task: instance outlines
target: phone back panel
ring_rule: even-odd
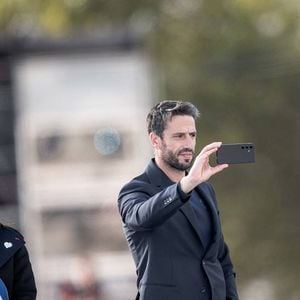
[[[217,163],[219,164],[223,164],[225,163],[230,164],[251,163],[255,162],[255,148],[253,143],[240,143],[238,144],[222,144],[216,154],[217,158]]]

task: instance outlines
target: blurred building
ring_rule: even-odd
[[[146,162],[151,154],[146,132],[145,117],[151,105],[154,89],[151,63],[136,40],[121,35],[114,38],[110,36],[93,42],[87,41],[41,42],[19,44],[10,57],[11,79],[15,102],[15,138],[18,186],[18,197],[20,222],[30,250],[39,290],[39,299],[59,299],[59,286],[64,283],[79,285],[82,279],[78,267],[79,262],[86,259],[100,284],[104,300],[125,300],[132,299],[135,292],[135,269],[122,233],[120,218],[117,211],[117,195],[121,186],[138,172],[142,172]]]
[[[10,57],[8,51],[0,47],[0,207],[1,205],[0,214],[0,222],[8,223],[13,219],[15,224],[17,218],[16,213],[16,209],[18,204],[17,187],[16,162],[15,147],[14,125],[15,123],[15,108],[13,98],[13,93]]]

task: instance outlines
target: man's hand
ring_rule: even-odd
[[[212,167],[209,163],[209,159],[210,155],[214,153],[218,150],[222,143],[220,142],[214,142],[204,147],[195,159],[195,160],[187,176],[183,177],[180,182],[182,191],[188,193],[194,189],[198,185],[203,182],[208,180],[212,176],[219,172],[228,167],[228,164],[223,164]]]

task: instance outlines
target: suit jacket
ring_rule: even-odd
[[[10,300],[35,300],[37,291],[31,265],[23,236],[18,232],[12,228],[0,224],[0,277],[4,283],[8,291],[9,297]]]
[[[194,189],[210,209],[213,227],[213,236],[211,244],[205,249],[203,246],[193,210],[189,203],[189,195],[183,193],[178,183],[172,182],[156,165],[153,159],[147,167],[144,173],[132,180],[121,189],[118,202],[119,208],[123,223],[124,232],[135,262],[137,273],[138,294],[137,299],[146,300],[237,300],[238,296],[235,281],[235,275],[227,246],[224,241],[214,192],[210,184],[204,182]]]

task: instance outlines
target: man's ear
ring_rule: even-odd
[[[153,132],[152,131],[149,135],[150,140],[152,145],[154,148],[155,149],[159,148],[160,144],[161,138]]]

